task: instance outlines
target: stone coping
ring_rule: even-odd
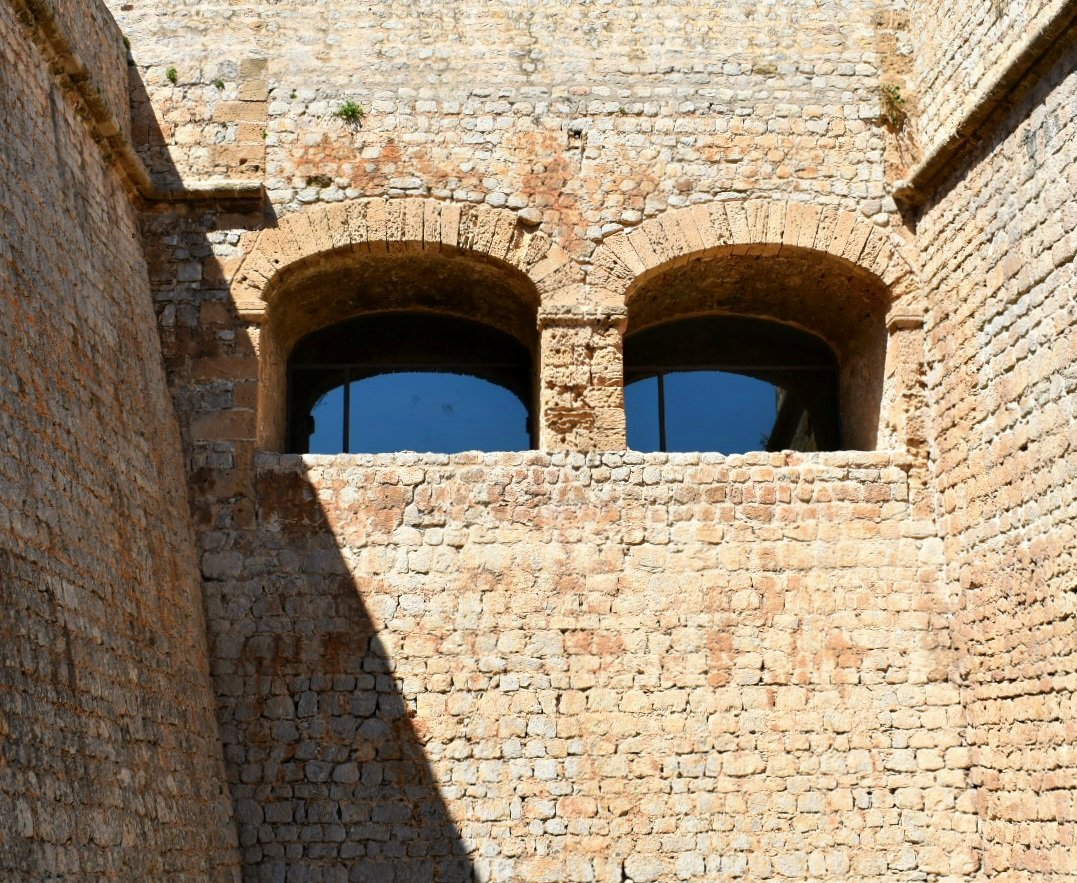
[[[904,450],[873,451],[796,452],[791,451],[732,454],[688,452],[680,453],[646,453],[634,451],[600,452],[481,452],[475,451],[452,454],[419,453],[407,451],[382,454],[284,454],[260,451],[255,458],[255,470],[261,472],[388,467],[496,467],[529,466],[563,468],[581,468],[666,465],[675,466],[720,465],[732,467],[766,467],[777,468],[824,467],[840,469],[879,469],[894,467],[907,471],[913,458]]]

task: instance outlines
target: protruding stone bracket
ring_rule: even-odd
[[[895,332],[922,329],[924,326],[924,320],[923,316],[916,314],[904,312],[893,312],[887,319],[887,330],[892,336]]]
[[[143,198],[150,202],[171,203],[204,203],[223,202],[228,203],[229,211],[236,211],[239,203],[253,208],[262,203],[265,197],[265,191],[261,181],[253,180],[219,179],[208,179],[200,181],[185,182],[181,188],[158,188],[152,185],[142,191]]]

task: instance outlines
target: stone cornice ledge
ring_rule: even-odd
[[[918,164],[904,178],[893,183],[891,189],[893,196],[902,202],[914,206],[924,203],[932,191],[932,186],[943,171],[949,167],[978,131],[996,112],[1004,107],[1011,92],[1077,21],[1077,0],[1054,0],[1043,13],[1042,21],[1025,42],[1014,49],[1009,56],[974,94],[963,117],[945,137],[935,142]]]
[[[149,201],[171,203],[197,201],[241,201],[245,200],[260,201],[264,193],[262,182],[257,180],[221,179],[209,179],[193,182],[184,182],[181,188],[159,188],[152,186],[145,190],[140,190],[140,195]]]
[[[539,329],[555,327],[576,327],[606,325],[624,330],[627,323],[627,310],[622,306],[597,307],[587,304],[557,306],[538,310],[537,323]]]
[[[141,159],[128,140],[82,60],[54,16],[50,5],[42,0],[6,0],[19,20],[30,33],[30,38],[41,51],[52,75],[61,89],[74,94],[78,111],[107,162],[112,162],[121,173],[131,194],[146,203],[215,202],[261,202],[264,191],[261,181],[220,179],[186,183],[176,188],[161,188],[156,185]]]
[[[471,466],[506,467],[529,465],[577,468],[604,466],[608,467],[658,465],[681,466],[711,465],[744,468],[756,467],[809,472],[815,478],[826,480],[842,480],[851,473],[896,469],[906,473],[914,461],[907,451],[898,449],[874,451],[795,452],[789,451],[724,454],[710,452],[648,453],[627,450],[599,451],[536,450],[514,452],[487,452],[473,451],[450,454],[425,453],[406,451],[378,454],[286,454],[262,450],[254,454],[255,473],[296,472],[305,473],[314,468],[343,471],[376,468],[443,468],[448,470]],[[786,480],[791,475],[777,475],[774,480]],[[935,535],[933,526],[927,535]]]

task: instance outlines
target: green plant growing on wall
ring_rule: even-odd
[[[897,132],[902,131],[907,121],[908,115],[905,100],[901,93],[899,85],[894,84],[881,84],[880,89],[880,100],[883,117],[890,128]]]
[[[352,125],[360,126],[365,116],[365,112],[362,106],[351,100],[347,100],[334,112],[334,116]]]
[[[223,79],[219,78],[213,80],[213,85],[219,90],[224,90],[225,86]]]
[[[169,67],[166,71],[166,78],[175,86],[178,82],[178,73],[176,67]]]

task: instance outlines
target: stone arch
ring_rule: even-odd
[[[623,308],[632,291],[656,275],[685,262],[724,255],[766,256],[779,254],[783,248],[797,248],[820,252],[855,266],[879,279],[895,301],[916,287],[913,264],[893,236],[860,215],[833,207],[778,200],[757,199],[740,201],[714,202],[668,211],[635,227],[606,237],[595,251],[587,279],[592,299],[614,308]]]
[[[606,238],[595,251],[587,279],[590,302],[626,316],[628,333],[677,317],[727,312],[784,322],[818,334],[834,348],[842,368],[843,432],[850,447],[906,446],[909,402],[902,390],[917,387],[916,345],[906,339],[919,334],[921,305],[913,266],[896,237],[859,215],[833,207],[786,201],[760,199],[709,203],[670,211]],[[756,259],[774,258],[769,267]]]
[[[231,292],[237,309],[242,317],[261,322],[267,307],[288,277],[305,263],[322,255],[351,249],[375,254],[440,253],[504,263],[528,277],[538,291],[541,309],[552,309],[579,301],[584,273],[567,253],[542,232],[526,228],[513,211],[424,199],[383,199],[379,198],[318,205],[282,216],[277,226],[259,231],[232,279]]]
[[[277,226],[258,232],[232,280],[232,297],[240,316],[255,325],[259,360],[258,445],[276,450],[283,444],[287,389],[286,366],[291,349],[305,335],[362,313],[401,309],[438,312],[478,320],[514,335],[532,351],[537,367],[539,311],[557,312],[578,301],[583,288],[582,271],[567,253],[541,232],[525,228],[511,211],[441,202],[430,199],[366,199],[328,205],[318,205],[284,216]]]

